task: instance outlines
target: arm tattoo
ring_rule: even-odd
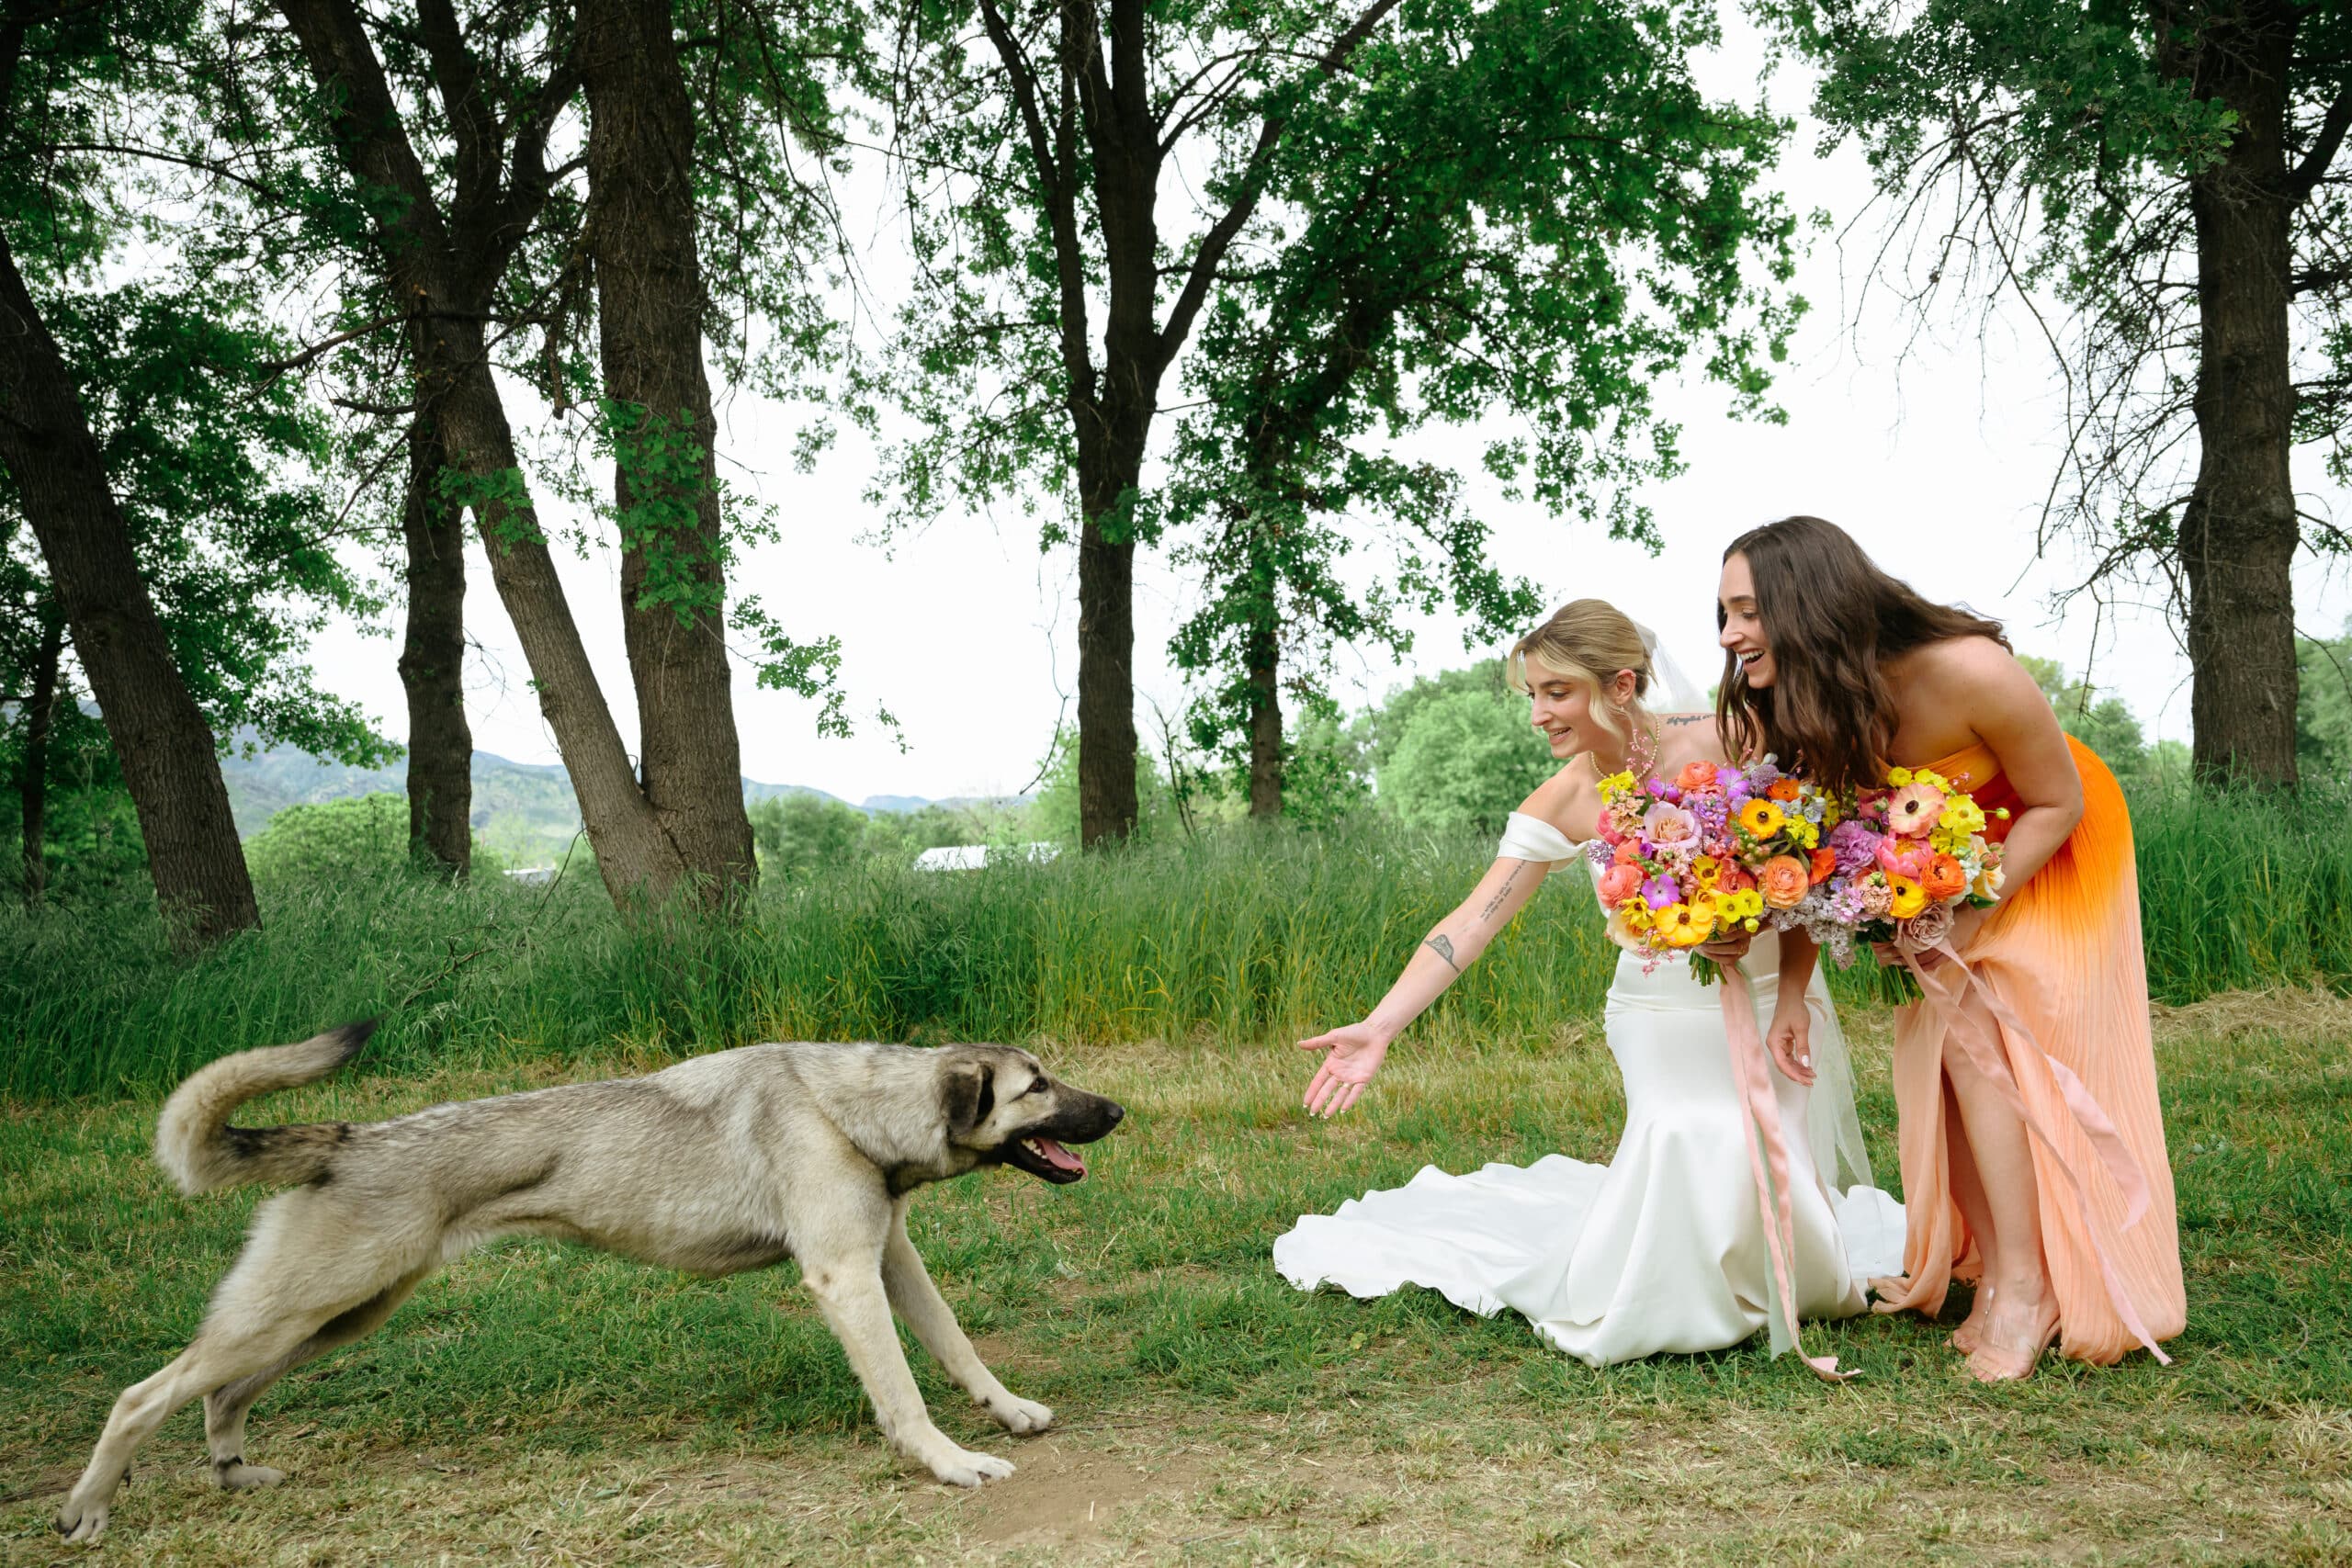
[[[1482,908],[1479,918],[1482,921],[1490,919],[1510,892],[1518,876],[1527,863],[1523,862],[1515,862],[1504,883]]]
[[[1461,966],[1456,959],[1453,947],[1448,937],[1441,933],[1427,940],[1423,945],[1436,953],[1458,976],[1461,972]]]

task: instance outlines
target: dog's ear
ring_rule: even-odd
[[[984,1059],[967,1058],[949,1065],[944,1077],[943,1098],[946,1123],[951,1136],[964,1136],[990,1114],[994,1106],[993,1065]]]

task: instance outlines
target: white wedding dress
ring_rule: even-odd
[[[1459,1177],[1426,1166],[1404,1188],[1369,1192],[1329,1215],[1306,1215],[1272,1247],[1277,1271],[1301,1290],[1329,1281],[1362,1298],[1420,1285],[1482,1316],[1514,1309],[1556,1348],[1598,1367],[1664,1352],[1699,1352],[1733,1347],[1770,1325],[1775,1350],[1784,1347],[1770,1258],[1716,989],[1698,984],[1680,957],[1649,967],[1631,952],[1621,954],[1605,1005],[1606,1039],[1623,1077],[1627,1120],[1612,1160],[1603,1167],[1553,1154],[1524,1168],[1498,1163]],[[1800,1318],[1840,1318],[1863,1312],[1865,1279],[1902,1273],[1902,1206],[1873,1187],[1852,1110],[1852,1075],[1832,1003],[1817,970],[1807,994],[1816,1083],[1811,1090],[1771,1071],[1793,1190],[1792,1288]],[[1582,892],[1589,874],[1577,847],[1547,823],[1515,815],[1500,852],[1567,869]],[[1767,930],[1746,960],[1760,1020],[1769,1021],[1776,997],[1777,939]]]

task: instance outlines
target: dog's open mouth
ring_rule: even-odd
[[[1023,1138],[1004,1147],[1007,1162],[1031,1174],[1056,1184],[1077,1182],[1087,1175],[1087,1167],[1081,1157],[1054,1139],[1039,1136]]]

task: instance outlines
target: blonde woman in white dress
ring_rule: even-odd
[[[1306,1215],[1272,1247],[1277,1270],[1303,1290],[1329,1281],[1362,1298],[1421,1285],[1483,1316],[1511,1308],[1555,1348],[1598,1367],[1661,1352],[1698,1352],[1735,1346],[1769,1325],[1776,1352],[1785,1340],[1716,990],[1699,985],[1680,956],[1654,963],[1623,953],[1605,1006],[1606,1038],[1624,1079],[1627,1120],[1611,1163],[1602,1167],[1553,1154],[1524,1168],[1498,1163],[1461,1177],[1426,1167],[1406,1186],[1344,1202],[1334,1215]],[[1492,867],[1464,903],[1440,921],[1368,1018],[1299,1043],[1322,1057],[1304,1099],[1310,1113],[1345,1112],[1367,1091],[1392,1043],[1463,973],[1556,869],[1574,879],[1568,895],[1591,900],[1597,869],[1582,850],[1598,833],[1600,778],[1623,770],[1671,781],[1688,762],[1725,761],[1713,716],[1662,662],[1648,634],[1603,601],[1571,603],[1510,651],[1510,673],[1564,767],[1513,813]],[[1793,1190],[1793,1292],[1799,1317],[1840,1318],[1865,1311],[1864,1279],[1897,1271],[1904,1229],[1900,1206],[1874,1189],[1854,1115],[1851,1072],[1830,999],[1816,972],[1805,994],[1816,1083],[1809,1089],[1772,1070]],[[1771,1018],[1778,994],[1778,944],[1768,930],[1746,953],[1760,1017]]]

